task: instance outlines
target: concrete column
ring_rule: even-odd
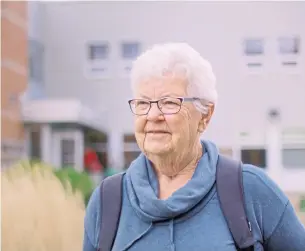
[[[124,138],[123,133],[116,131],[108,133],[108,138],[107,150],[108,158],[108,166],[117,170],[123,170],[124,166]]]
[[[233,153],[232,154],[232,158],[236,160],[241,161],[241,146],[236,144],[233,144],[232,149]]]
[[[83,171],[84,169],[84,135],[83,130],[77,130],[76,134],[75,147],[75,158],[76,167],[78,170],[79,171]]]
[[[241,161],[241,148],[240,135],[240,131],[236,125],[235,131],[234,131],[231,143],[232,149],[232,158],[236,160]]]
[[[42,124],[41,129],[41,138],[40,136],[41,144],[41,160],[46,163],[48,164],[52,164],[52,149],[53,151],[52,144],[52,129],[50,124]]]

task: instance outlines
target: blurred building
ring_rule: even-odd
[[[68,164],[76,164],[82,170],[82,154],[86,145],[95,148],[98,152],[105,165],[120,168],[126,167],[139,153],[133,134],[133,124],[127,101],[131,96],[129,77],[132,62],[141,52],[155,43],[174,41],[187,42],[195,48],[212,63],[218,80],[219,102],[209,128],[203,137],[212,140],[217,143],[223,153],[260,166],[287,192],[305,192],[305,85],[305,14],[305,2],[249,2],[245,3],[189,2],[51,2],[47,3],[29,2],[29,22],[30,78],[27,99],[23,105],[23,112],[29,155],[38,157],[57,166]]]
[[[28,64],[27,57],[28,53],[27,42],[27,5],[25,1],[20,2],[6,1],[2,1],[1,6],[1,90],[1,167],[8,166],[25,155],[24,138],[25,137],[22,118],[20,101],[24,92],[27,87]]]
[[[50,71],[47,61],[52,49],[56,48],[57,44],[51,45],[48,41],[49,33],[47,24],[48,18],[45,16],[49,7],[53,4],[35,1],[30,1],[28,4],[28,13],[29,17],[28,28],[29,60],[29,85],[24,98],[22,106],[23,120],[25,129],[27,154],[31,158],[39,159],[51,164],[59,168],[65,166],[74,166],[80,170],[83,170],[85,145],[85,136],[90,139],[93,135],[97,134],[94,139],[102,140],[106,137],[102,133],[104,129],[103,121],[100,113],[85,105],[81,98],[75,95],[58,96],[50,95],[49,90],[54,83],[48,78]],[[59,86],[64,92],[71,87],[62,79]],[[52,62],[57,65],[60,62]],[[69,73],[73,76],[73,71]],[[61,61],[60,56],[57,60]],[[55,37],[60,34],[54,34]]]

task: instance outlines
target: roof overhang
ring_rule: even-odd
[[[73,99],[44,99],[42,100],[29,100],[22,102],[22,115],[24,123],[76,123],[102,132],[106,132],[105,121],[105,111],[95,111],[92,109],[83,105],[79,100]]]

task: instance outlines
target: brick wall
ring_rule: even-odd
[[[1,6],[1,75],[1,152],[1,164],[4,166],[19,159],[22,155],[24,144],[24,131],[23,124],[21,120],[21,112],[20,95],[27,89],[28,75],[28,46],[27,42],[28,38],[27,27],[27,1],[2,1]]]

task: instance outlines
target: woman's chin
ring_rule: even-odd
[[[171,150],[170,144],[169,142],[165,142],[161,140],[153,140],[155,141],[150,141],[145,143],[144,148],[145,152],[146,152],[149,154],[159,155],[163,155],[168,154]]]

